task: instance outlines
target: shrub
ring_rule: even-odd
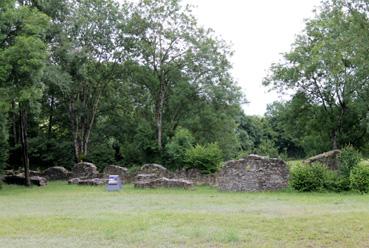
[[[351,146],[347,146],[341,150],[341,152],[338,158],[340,163],[339,167],[339,171],[342,176],[347,178],[347,181],[349,181],[350,173],[352,169],[356,166],[357,166],[361,159],[361,155],[354,147],[350,145]]]
[[[185,157],[186,163],[189,168],[196,168],[200,170],[205,173],[212,173],[217,171],[222,161],[222,153],[219,147],[216,143],[212,143],[204,146],[202,145],[196,145],[196,146],[186,150]]]
[[[275,143],[271,140],[267,139],[263,139],[258,147],[255,151],[255,153],[264,156],[275,157],[279,157],[279,153],[277,148],[276,147]]]
[[[325,177],[324,184],[323,188],[328,191],[339,192],[346,191],[350,190],[350,183],[349,178],[344,177],[335,171],[327,170]]]
[[[298,191],[303,192],[321,191],[334,181],[332,175],[329,171],[327,167],[321,164],[317,163],[310,165],[306,165],[300,163],[291,168],[291,174],[290,183],[293,188]],[[328,186],[332,188],[332,185]]]
[[[362,193],[368,193],[369,189],[369,167],[368,165],[364,163],[361,163],[352,169],[350,176],[351,189],[358,191]]]
[[[180,129],[177,129],[174,136],[170,142],[166,145],[166,154],[167,158],[166,159],[168,166],[169,167],[182,168],[185,164],[185,158],[186,150],[192,148],[194,143],[195,143],[195,139],[194,138],[189,130],[182,128],[178,128]]]

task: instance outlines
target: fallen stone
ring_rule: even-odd
[[[69,177],[71,173],[66,169],[64,167],[54,166],[56,167],[51,167],[47,169],[43,172],[44,177],[48,179],[49,180],[67,180]]]
[[[4,175],[16,175],[15,171],[13,170],[5,170],[4,173]]]
[[[43,173],[40,171],[30,170],[30,176],[33,177],[31,176],[36,176],[43,177]]]
[[[35,176],[41,176],[42,178],[43,174],[43,173],[39,171],[30,170],[29,173],[30,177]],[[15,175],[21,177],[25,177],[25,175],[24,170],[20,170],[16,172],[15,171]]]
[[[26,181],[24,176],[12,175],[5,175],[3,181],[8,184],[22,185],[26,185]],[[41,186],[46,186],[47,184],[47,179],[43,177],[37,176],[31,176],[30,179],[32,185]]]
[[[164,167],[162,165],[156,164],[146,164],[142,166],[138,174],[155,174],[157,178],[166,177],[171,177],[171,173]]]
[[[196,185],[203,185],[216,186],[217,184],[217,175],[216,173],[206,174],[202,172],[198,169],[194,168],[187,169],[183,168],[174,172],[174,178],[180,178],[185,179],[191,181]]]
[[[303,162],[307,164],[318,163],[320,163],[326,165],[329,169],[334,170],[338,170],[339,166],[339,156],[341,152],[340,150],[332,150],[312,157],[305,160]]]
[[[110,174],[111,175],[118,175],[122,181],[123,180],[125,182],[127,181],[129,176],[128,173],[128,169],[126,168],[114,165],[109,165],[104,168],[103,175],[104,178],[108,178]]]
[[[45,177],[37,176],[32,176],[31,178],[30,176],[31,182],[33,185],[42,186],[46,186],[48,181],[47,180]]]
[[[94,164],[86,162],[81,162],[77,164],[72,168],[71,175],[72,173],[71,177],[73,178],[90,179],[97,178],[99,174],[97,170],[97,168]]]
[[[106,180],[98,178],[89,179],[73,178],[69,180],[68,179],[68,184],[72,184],[83,185],[97,186],[105,184]]]
[[[285,162],[279,159],[273,159],[255,155],[251,155],[243,159],[228,161],[224,165],[219,173],[217,180],[219,189],[223,191],[246,191],[251,192],[256,191],[277,190],[288,187],[288,181],[289,173],[287,165]]]
[[[135,180],[138,181],[147,181],[151,180],[158,179],[157,175],[155,174],[138,174],[137,176],[136,174]]]
[[[169,179],[164,177],[156,179],[143,181],[136,181],[133,185],[137,188],[157,188],[161,187],[170,188],[182,188],[187,189],[193,186],[193,183],[190,181],[182,179]]]

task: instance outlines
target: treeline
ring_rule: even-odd
[[[165,162],[173,160],[165,147],[180,128],[186,129],[194,139],[189,148],[206,149],[205,153],[215,151],[217,160],[228,159],[237,155],[240,149],[237,133],[237,118],[241,113],[240,105],[245,99],[230,74],[231,65],[229,59],[233,51],[212,30],[201,27],[191,13],[191,8],[176,0],[125,2],[121,4],[111,0],[35,0],[23,1],[7,0],[0,3],[0,39],[1,133],[1,163],[7,162],[9,167],[15,168],[23,164],[25,168],[43,168],[56,165],[70,167],[76,161],[91,161],[100,166],[113,163],[129,166],[146,162]]]
[[[299,158],[350,144],[365,151],[368,146],[368,74],[369,51],[368,2],[363,0],[339,1],[324,1],[316,17],[306,22],[306,29],[296,40],[283,62],[273,65],[270,74],[265,80],[265,85],[294,92],[291,101],[271,104],[265,117],[246,116],[240,107],[246,100],[230,73],[232,51],[226,42],[212,31],[199,25],[191,13],[192,8],[177,0],[146,0],[120,3],[110,0],[1,0],[0,8],[0,167],[17,168],[21,166],[41,169],[55,165],[70,167],[77,161],[91,161],[102,167],[108,164],[130,166],[150,162],[162,163],[170,168],[194,166],[210,172],[216,169],[220,161],[238,157],[248,153]]]

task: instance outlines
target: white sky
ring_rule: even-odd
[[[218,35],[222,36],[227,41],[232,42],[235,53],[232,62],[234,67],[233,72],[233,76],[239,83],[249,102],[244,108],[247,115],[264,115],[267,104],[279,99],[277,93],[269,92],[266,88],[262,86],[262,80],[266,75],[271,64],[278,61],[281,57],[281,53],[289,51],[291,45],[295,39],[295,35],[301,32],[304,27],[304,19],[313,17],[313,11],[314,7],[319,6],[320,0],[184,0],[187,2],[196,6],[194,13],[201,25],[214,29]]]

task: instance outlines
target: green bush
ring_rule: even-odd
[[[365,163],[361,163],[352,169],[350,176],[351,189],[354,190],[358,191],[362,193],[368,193],[369,189],[369,165]]]
[[[167,144],[165,148],[166,150],[166,161],[167,167],[176,168],[180,168],[184,166],[186,158],[185,159],[186,151],[187,150],[191,148],[192,148],[194,143],[195,143],[195,139],[194,138],[189,130],[182,128],[178,128],[180,129],[177,129],[174,136],[171,141]]]
[[[360,152],[358,152],[355,148],[350,145],[351,146],[347,146],[341,150],[341,152],[338,158],[340,163],[339,167],[339,171],[342,176],[348,179],[346,180],[349,181],[350,173],[353,168],[358,165],[358,164],[362,158]]]
[[[328,191],[339,192],[347,191],[350,190],[350,183],[349,178],[344,177],[339,174],[338,172],[334,171],[332,171],[328,169],[325,175],[324,184],[323,188]]]
[[[315,163],[317,164],[307,165],[300,163],[291,168],[291,174],[290,183],[293,188],[298,191],[303,192],[321,191],[325,189],[329,186],[329,187],[333,187],[332,183],[333,179],[333,174],[329,172],[329,169],[325,166],[321,164]]]
[[[216,172],[219,168],[222,161],[222,153],[217,143],[212,143],[204,146],[202,145],[197,145],[193,147],[186,150],[185,157],[187,167],[192,168],[196,168],[200,170],[205,173],[211,173]]]
[[[263,156],[274,157],[279,157],[279,153],[275,143],[272,140],[268,139],[263,139],[258,147],[256,148],[255,153]]]

